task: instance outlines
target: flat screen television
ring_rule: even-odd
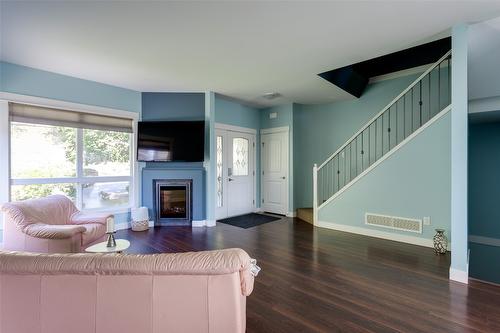
[[[205,121],[160,121],[156,122],[138,122],[138,142],[137,157],[138,161],[154,162],[200,162],[204,160],[204,147],[205,125]]]

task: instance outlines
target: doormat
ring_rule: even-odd
[[[227,218],[216,221],[218,222],[246,229],[250,228],[271,222],[276,221],[282,219],[279,217],[266,215],[255,213],[248,214]]]

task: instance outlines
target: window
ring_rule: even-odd
[[[94,126],[82,120],[81,116],[75,124],[70,121],[61,122],[54,110],[50,120],[26,116],[20,117],[15,108],[11,108],[10,138],[11,146],[11,201],[42,197],[53,194],[62,194],[71,198],[79,209],[96,210],[127,208],[131,206],[132,166],[132,145],[131,122],[126,131],[118,127],[108,126]]]
[[[248,155],[249,141],[244,138],[233,138],[233,176],[248,176],[248,160],[249,156]]]

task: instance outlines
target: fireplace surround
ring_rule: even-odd
[[[154,194],[153,194],[155,205],[155,225],[168,226],[191,226],[192,222],[192,179],[155,179],[153,184]]]

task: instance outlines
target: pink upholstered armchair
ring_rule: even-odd
[[[114,216],[106,213],[83,213],[77,209],[70,199],[61,195],[53,195],[44,198],[7,203],[0,208],[5,213],[4,234],[4,249],[9,250],[49,253],[61,253],[82,252],[86,247],[105,240],[106,221]]]

